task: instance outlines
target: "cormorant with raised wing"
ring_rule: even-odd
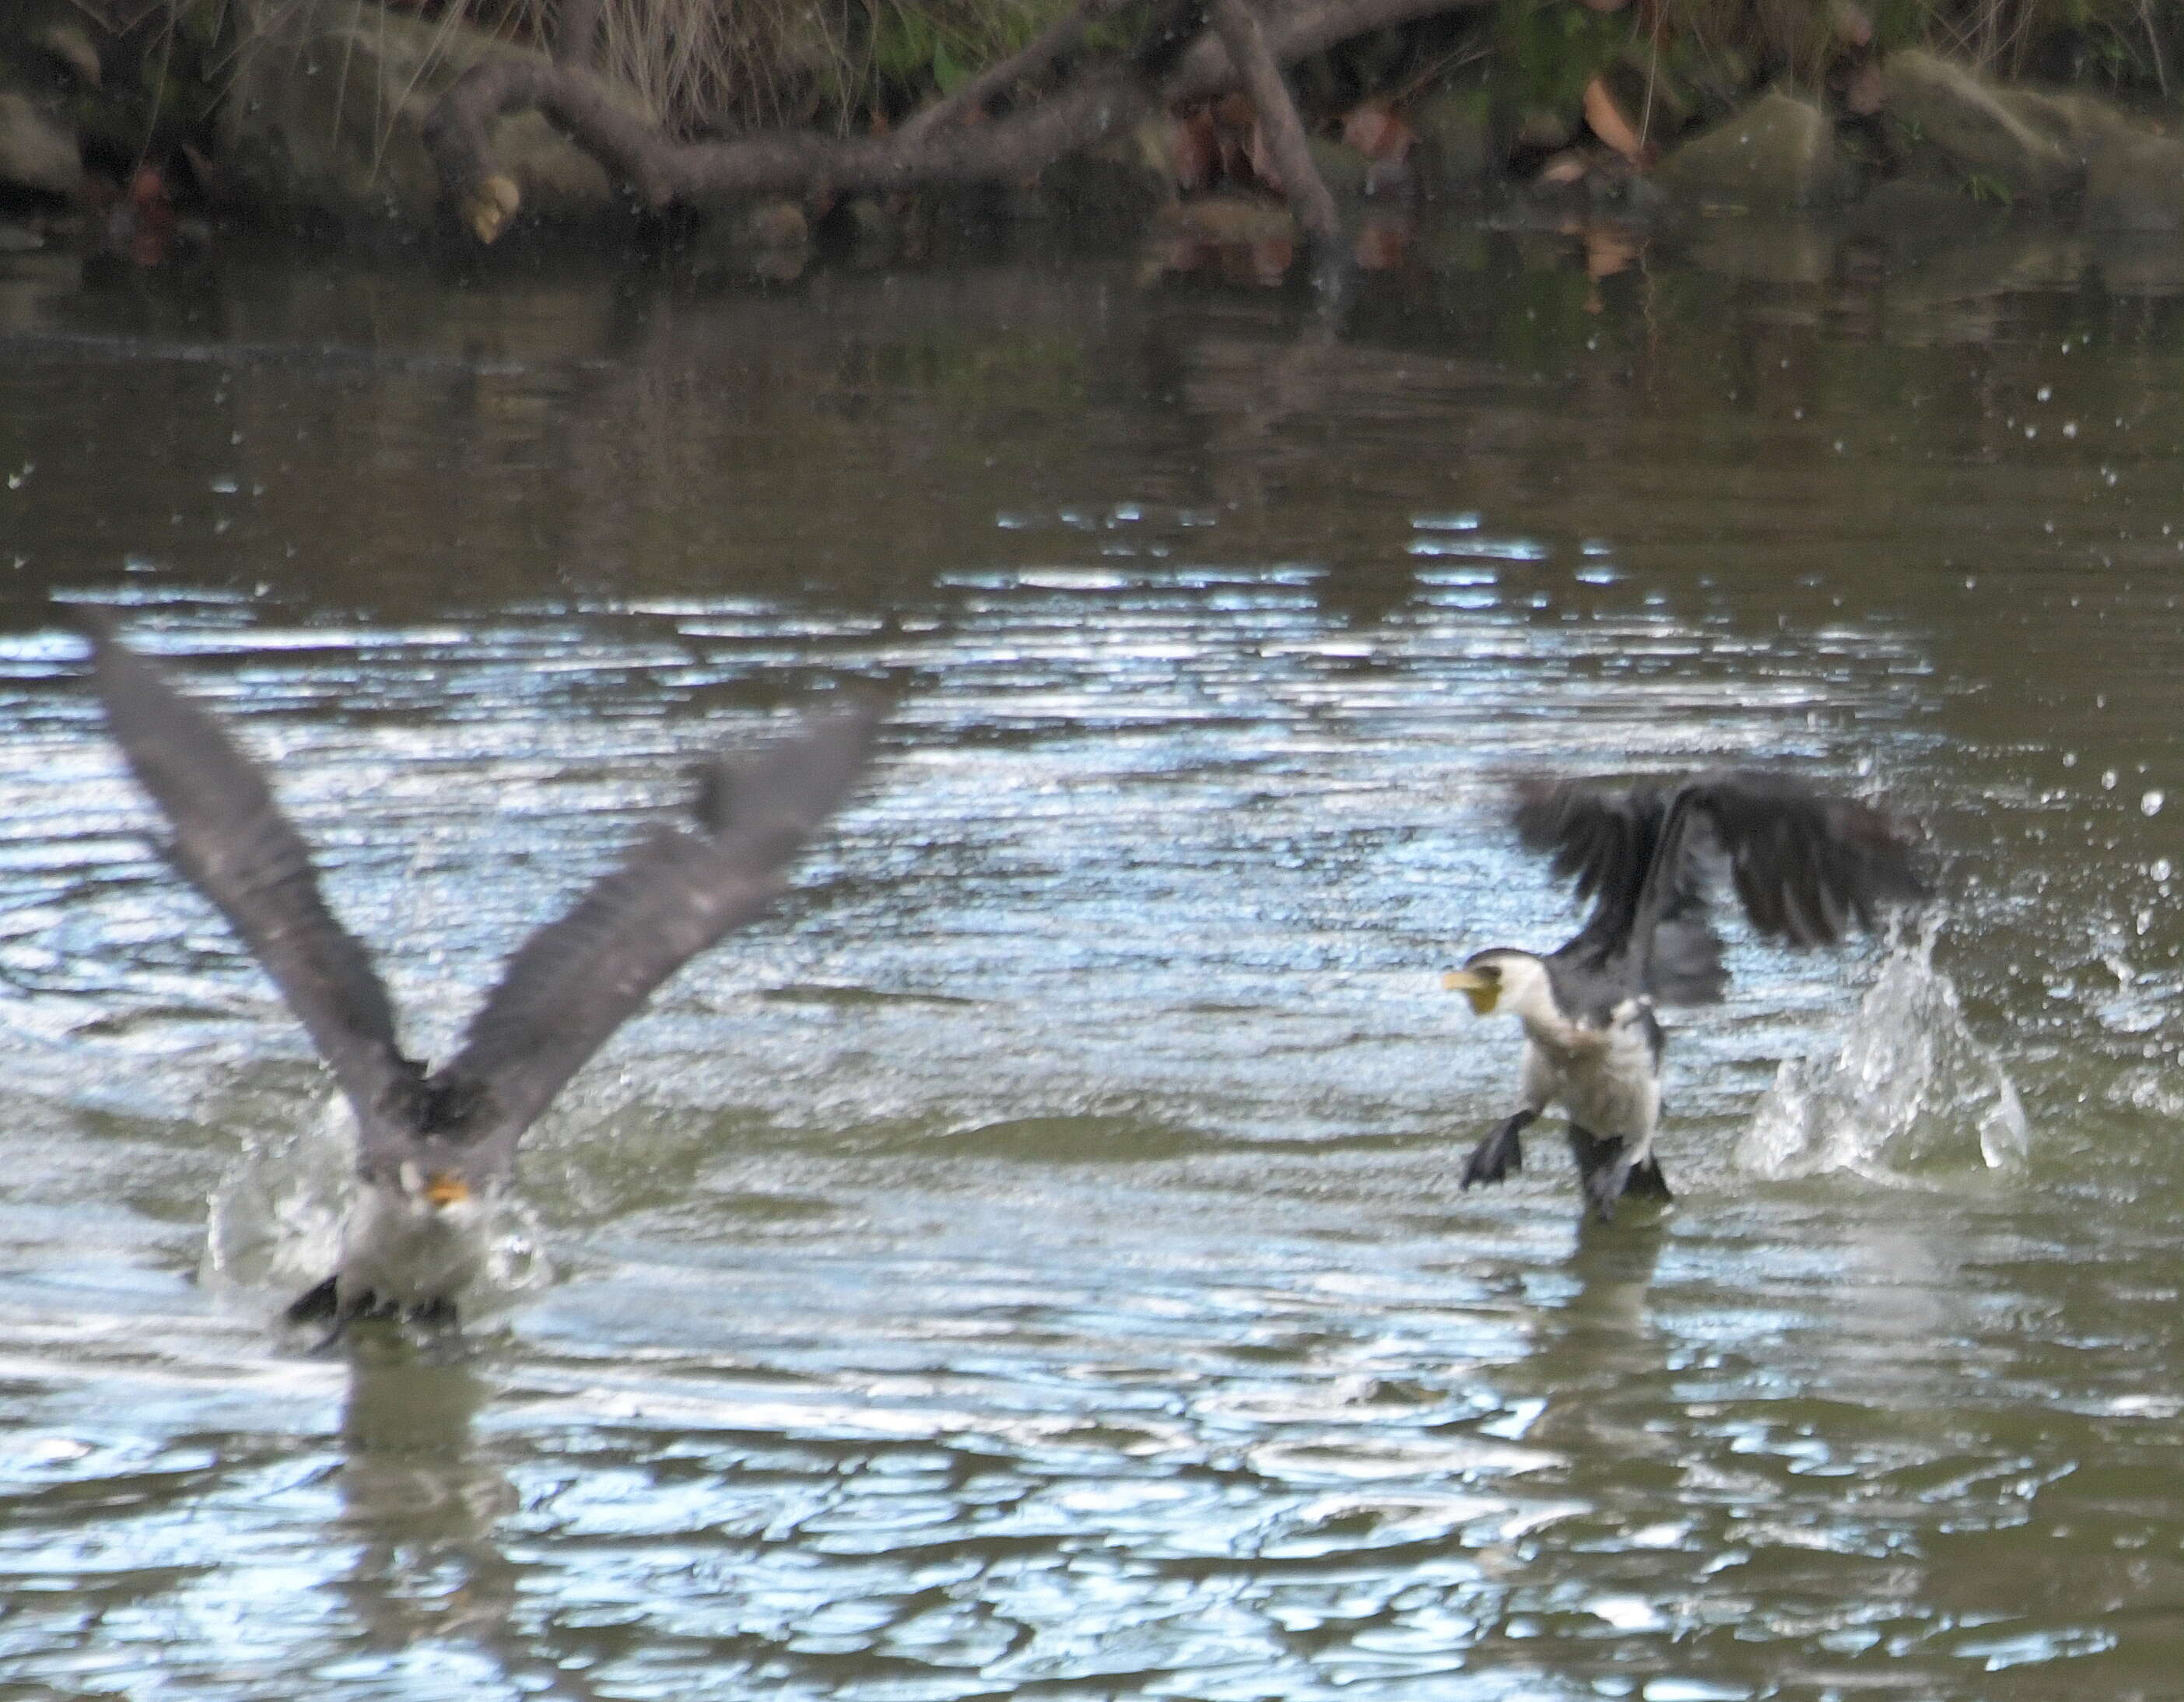
[[[878,712],[868,701],[808,720],[799,731],[749,756],[716,756],[701,766],[691,822],[656,826],[560,918],[538,929],[513,957],[451,1059],[432,1069],[400,1050],[391,1000],[365,949],[327,909],[304,841],[276,806],[263,775],[209,712],[179,691],[161,667],[120,642],[105,611],[86,608],[76,615],[93,648],[93,679],[128,763],[172,826],[163,853],[227,918],[304,1025],[355,1115],[359,1191],[345,1222],[336,1271],[288,1307],[291,1322],[330,1322],[334,1336],[363,1315],[447,1325],[486,1258],[493,1203],[511,1181],[517,1141],[584,1063],[686,961],[764,912],[783,888],[780,872],[841,802],[868,760]]]
[[[1546,957],[1507,946],[1480,951],[1443,979],[1482,1015],[1506,1010],[1525,1029],[1518,1109],[1481,1140],[1464,1165],[1462,1187],[1499,1181],[1521,1164],[1521,1133],[1553,1103],[1563,1108],[1585,1204],[1604,1221],[1624,1194],[1665,1199],[1670,1193],[1652,1148],[1659,1117],[1663,1035],[1654,1007],[1717,1002],[1727,981],[1709,907],[1709,892],[1724,869],[1743,910],[1758,933],[1801,946],[1836,944],[1852,926],[1871,930],[1881,907],[1914,901],[1925,894],[1906,831],[1881,809],[1820,793],[1798,779],[1758,770],[1728,770],[1675,782],[1613,786],[1591,780],[1521,782],[1513,819],[1525,849],[1551,855],[1553,870],[1594,906],[1580,934]]]

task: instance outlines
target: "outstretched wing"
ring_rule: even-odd
[[[781,891],[783,867],[839,804],[868,759],[879,711],[869,703],[810,722],[800,732],[742,762],[718,758],[701,771],[693,825],[656,828],[619,867],[599,880],[566,916],[540,929],[519,950],[467,1033],[462,1050],[431,1079],[428,1097],[467,1133],[510,1145],[614,1030],[683,963],[763,911]]]
[[[1852,929],[1871,931],[1882,907],[1915,901],[1927,896],[1908,832],[1885,812],[1858,801],[1828,795],[1791,778],[1758,771],[1728,771],[1696,778],[1683,790],[1693,811],[1703,814],[1728,864],[1733,886],[1750,922],[1761,933],[1802,946],[1834,944]]]
[[[417,1074],[398,1050],[392,1003],[365,949],[326,909],[307,848],[276,804],[259,770],[230,739],[210,713],[181,693],[161,667],[120,641],[106,611],[86,607],[75,616],[93,647],[93,678],[111,728],[136,776],[166,816],[174,834],[161,847],[170,863],[220,909],[299,1017],[366,1129],[404,1100]]]
[[[1583,929],[1557,954],[1595,968],[1621,968],[1663,1003],[1704,1003],[1718,999],[1727,982],[1708,896],[1723,868],[1757,930],[1800,946],[1835,943],[1852,926],[1871,929],[1880,907],[1924,896],[1908,839],[1889,816],[1870,806],[1822,794],[1797,780],[1755,769],[1706,774],[1673,788],[1648,784],[1611,789],[1590,781],[1520,783],[1513,820],[1524,845],[1552,857],[1553,870],[1595,905]]]

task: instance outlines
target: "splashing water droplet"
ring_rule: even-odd
[[[1786,1062],[1738,1145],[1744,1167],[1764,1176],[1781,1180],[1844,1169],[1876,1180],[1904,1180],[1915,1170],[1961,1165],[1974,1155],[1989,1169],[2015,1168],[2026,1158],[2031,1135],[2021,1102],[1996,1052],[1971,1035],[1953,980],[1933,968],[1931,936],[1900,945],[1890,953],[1835,1055]]]
[[[207,1288],[251,1301],[270,1291],[283,1303],[314,1285],[333,1268],[340,1250],[343,1225],[356,1188],[354,1119],[339,1095],[329,1095],[320,1113],[273,1137],[252,1141],[214,1191],[198,1278]],[[550,1284],[553,1272],[539,1249],[540,1227],[528,1205],[504,1196],[494,1205],[485,1270],[461,1301],[465,1318],[487,1316]]]

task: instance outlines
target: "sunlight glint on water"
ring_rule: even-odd
[[[2053,259],[1975,232],[1925,267],[1857,234],[1819,271],[1731,277],[1666,256],[1593,280],[1573,237],[1470,229],[1362,293],[1338,335],[1283,299],[1145,290],[1095,265],[820,273],[794,294],[694,290],[666,274],[588,285],[521,266],[471,276],[220,258],[188,279],[84,277],[65,255],[0,258],[1,421],[39,470],[8,502],[14,624],[0,661],[0,1692],[64,1702],[436,1702],[1184,1697],[1389,1702],[2167,1700],[2184,1666],[2178,1024],[2184,953],[2173,888],[2176,741],[2184,308],[2109,271],[2049,291],[1974,286]],[[694,757],[754,738],[843,676],[892,672],[903,691],[878,773],[765,924],[668,988],[525,1143],[522,1195],[557,1278],[479,1334],[426,1353],[376,1330],[326,1359],[293,1353],[264,1320],[321,1258],[344,1155],[308,1044],[220,924],[162,864],[42,596],[51,586],[109,601],[267,756],[345,918],[379,947],[414,1050],[444,1057],[504,954],[679,800]],[[1926,823],[1952,905],[1932,952],[1782,953],[1730,927],[1728,1001],[1670,1016],[1666,1212],[1584,1231],[1553,1130],[1504,1187],[1459,1191],[1461,1157],[1514,1091],[1516,1035],[1438,991],[1438,973],[1481,945],[1553,946],[1577,915],[1500,815],[1513,773],[1671,773],[1754,761],[1892,802]],[[2043,386],[2083,428],[2029,441],[2001,423]],[[1755,1114],[1791,1118],[1785,1168],[1752,1164]],[[1742,221],[1708,228],[1707,253],[1764,242]]]

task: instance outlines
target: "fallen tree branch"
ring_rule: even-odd
[[[1245,0],[1209,0],[1211,20],[1254,106],[1286,197],[1300,226],[1323,264],[1343,250],[1342,233],[1335,204],[1313,161],[1302,121],[1257,20]]]
[[[1158,81],[1124,61],[1091,67],[1073,83],[1022,109],[976,128],[909,124],[890,135],[838,138],[794,131],[691,143],[668,141],[581,67],[515,56],[482,59],[448,87],[424,125],[424,138],[447,191],[482,242],[494,240],[521,204],[520,187],[497,166],[490,141],[491,124],[504,114],[533,107],[633,187],[649,208],[790,193],[812,195],[901,189],[938,184],[1017,183],[1135,123],[1160,103],[1201,99],[1236,86],[1240,74],[1217,36],[1205,32],[1175,58]],[[1290,0],[1268,15],[1262,31],[1271,61],[1283,65],[1362,32],[1485,2],[1482,0]]]

